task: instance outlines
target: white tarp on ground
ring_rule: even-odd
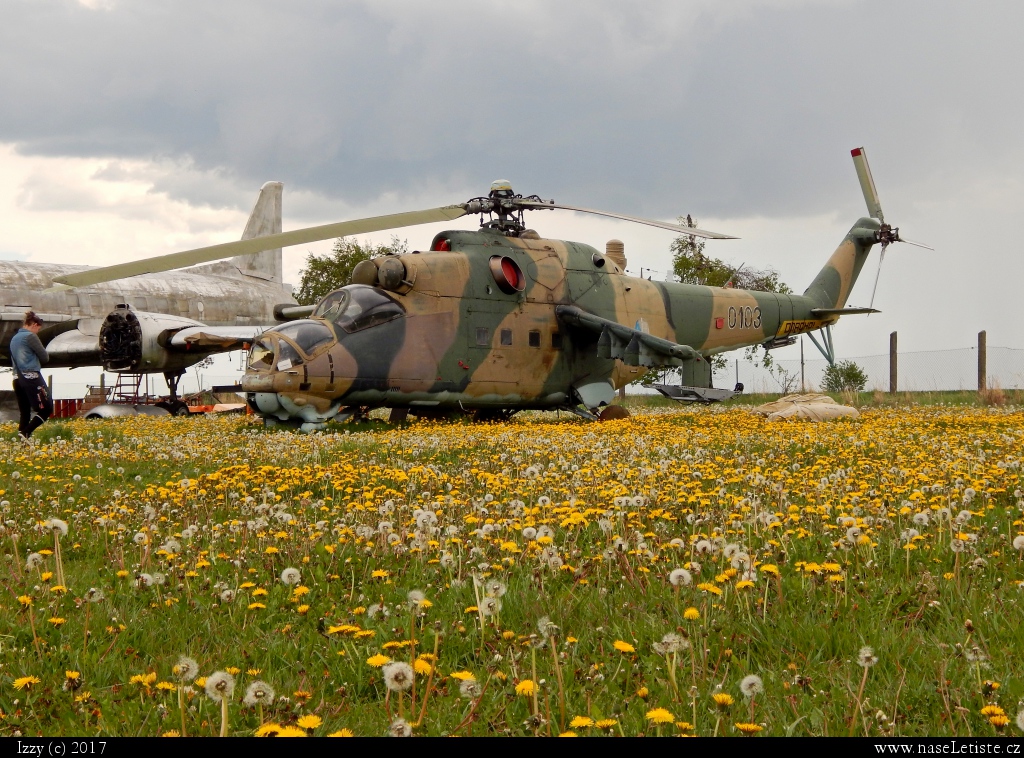
[[[776,401],[759,406],[755,409],[755,413],[766,416],[769,421],[782,420],[792,418],[814,421],[821,421],[844,417],[853,418],[859,418],[859,413],[856,408],[836,403],[830,396],[820,394],[786,395]]]

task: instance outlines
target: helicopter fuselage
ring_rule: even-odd
[[[358,281],[328,295],[310,317],[266,331],[253,346],[242,384],[253,407],[265,417],[318,427],[347,406],[464,410],[568,409],[580,406],[593,411],[611,402],[616,389],[641,377],[651,366],[677,366],[698,386],[710,386],[709,355],[821,328],[838,317],[811,313],[817,308],[842,307],[870,246],[858,230],[869,231],[876,223],[862,218],[803,296],[653,281],[624,274],[625,259],[578,242],[507,236],[493,230],[443,232],[434,239],[430,251],[378,258],[353,276]],[[628,330],[660,349],[669,344],[690,352],[686,355],[651,352],[640,345],[640,358],[631,360],[606,342],[615,337],[580,322],[580,316]]]

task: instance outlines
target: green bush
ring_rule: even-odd
[[[864,370],[853,361],[847,360],[828,366],[824,373],[822,381],[822,389],[827,392],[836,392],[851,391],[858,392],[863,391],[868,381],[868,377]]]

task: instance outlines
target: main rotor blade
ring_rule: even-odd
[[[898,241],[907,244],[933,251],[936,249],[932,247],[921,243],[900,238]]]
[[[335,223],[226,243],[120,264],[88,270],[54,278],[54,282],[74,287],[85,286],[143,274],[167,271],[241,255],[248,255],[275,248],[292,246],[344,236],[374,232],[434,222],[453,220],[465,215],[466,211],[459,204],[432,209],[401,213]]]
[[[877,219],[884,224],[884,218],[879,198],[867,160],[864,147],[851,150],[855,167],[870,216]]]
[[[520,202],[522,207],[528,209],[550,209],[555,208],[593,214],[630,221],[698,237],[713,239],[738,239],[737,237],[685,226],[617,213],[574,206],[551,202],[540,203],[526,200]]]
[[[873,308],[873,303],[879,282],[881,269],[883,264],[886,250],[888,246],[886,243],[881,246],[881,252],[875,280],[870,303],[868,308]]]

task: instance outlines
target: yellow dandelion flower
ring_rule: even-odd
[[[763,730],[763,727],[754,723],[735,723],[734,727],[744,735],[751,736]]]
[[[246,672],[247,675],[255,677],[255,676],[259,676],[263,671],[259,668],[249,668]]]
[[[999,714],[991,716],[988,720],[990,724],[997,729],[1001,730],[1009,724],[1009,718],[1004,714]]]
[[[264,588],[256,588],[252,593],[252,597],[262,597],[267,595],[268,591]]]
[[[594,724],[595,728],[602,729],[610,729],[618,723],[616,719],[607,718],[598,720]]]
[[[695,730],[695,726],[687,721],[680,721],[675,724],[677,728],[681,731],[687,732],[691,732]]]
[[[519,682],[515,687],[515,691],[517,695],[526,696],[532,696],[536,689],[535,683],[531,680],[525,679]]]
[[[734,701],[733,697],[726,693],[719,692],[712,695],[712,698],[716,705],[721,709],[726,709],[733,705]]]
[[[263,603],[255,602],[249,604],[248,607],[249,610],[259,610],[267,608]]]
[[[645,717],[648,722],[658,725],[672,723],[676,720],[671,712],[664,708],[655,708],[647,712]]]
[[[237,676],[241,670],[237,667],[226,667],[224,670],[229,674],[233,676]]]
[[[688,607],[684,612],[683,616],[685,620],[692,621],[700,619],[700,612],[696,608],[692,607]]]
[[[297,726],[289,726],[282,726],[276,736],[279,737],[304,737],[308,736],[305,730]]]
[[[390,572],[386,570],[380,569],[376,569],[371,574],[371,578],[386,578],[390,576]]]
[[[389,657],[382,654],[377,654],[367,659],[366,663],[372,667],[376,668],[380,668],[393,660]]]
[[[169,692],[173,692],[177,689],[174,684],[166,681],[161,681],[156,684],[156,689]]]
[[[297,607],[296,610],[301,616],[307,614],[311,607],[307,604],[302,604]]]
[[[649,695],[649,691],[646,686],[642,686],[636,691],[636,695],[642,699],[646,699]]]
[[[18,596],[18,601],[22,606],[27,607],[32,605],[33,601],[32,597],[26,595]]]
[[[999,715],[1005,715],[1005,711],[998,705],[991,704],[985,706],[981,709],[980,714],[985,717],[989,717]]]
[[[587,716],[576,716],[571,721],[569,725],[572,729],[590,728],[594,726],[595,724],[594,720]]]
[[[345,728],[340,729],[327,735],[329,737],[353,737],[354,734],[351,729]]]
[[[297,725],[301,728],[307,730],[314,730],[322,725],[322,720],[319,716],[312,714],[308,714],[300,717],[297,721]]]
[[[258,737],[267,737],[278,736],[282,728],[281,725],[274,723],[265,723],[255,730],[254,734]]]
[[[30,690],[34,685],[38,684],[42,681],[35,676],[29,675],[30,676],[21,677],[14,680],[13,685],[16,690]]]
[[[421,658],[419,658],[413,662],[414,671],[419,674],[424,676],[430,674],[433,669],[429,663]]]
[[[170,730],[165,732],[160,736],[164,737],[180,737],[180,733],[176,730]]]
[[[634,653],[635,649],[632,645],[624,641],[620,640],[616,640],[613,644],[613,647],[617,650],[623,653]]]
[[[65,623],[66,623],[66,619],[62,617],[52,617],[48,619],[48,623],[52,624],[55,627],[59,627]]]
[[[576,737],[578,736],[575,732],[571,731],[566,731],[561,733],[557,736],[562,737]]]
[[[463,670],[464,671],[457,671],[450,674],[451,677],[460,681],[471,679],[475,679],[475,676],[471,672]]]

